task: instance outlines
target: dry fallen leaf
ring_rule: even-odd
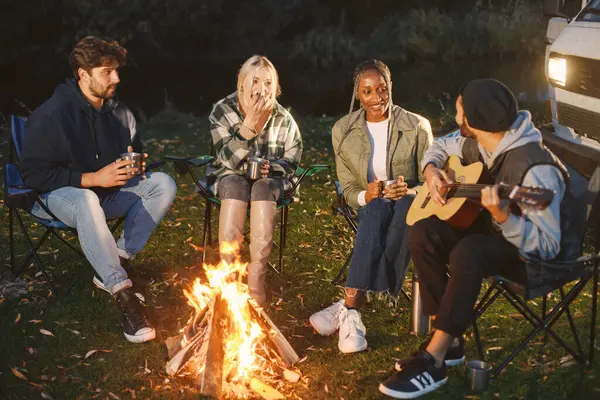
[[[108,395],[112,398],[116,400],[120,400],[120,398],[118,396],[111,392],[108,392]]]
[[[21,315],[19,312],[18,314],[14,321],[14,324],[16,324],[20,321],[21,317]]]
[[[40,320],[30,320],[27,322],[37,324],[43,322]]]
[[[42,391],[41,396],[42,398],[46,400],[53,400],[53,398],[49,395],[43,392]]]
[[[49,336],[54,336],[52,337],[56,336],[51,332],[47,330],[43,329],[40,329],[40,333],[42,333],[44,335]]]
[[[23,380],[27,380],[27,378],[19,371],[14,368],[11,368],[11,372],[18,378]]]
[[[0,298],[0,304],[2,304],[5,300],[5,298]]]
[[[327,384],[325,384],[324,387],[324,391],[327,393],[329,393],[329,390]]]
[[[198,246],[190,242],[187,243],[195,250],[199,252],[204,252],[204,249],[200,246]]]

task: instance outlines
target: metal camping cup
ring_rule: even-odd
[[[490,374],[491,366],[487,363],[483,361],[473,360],[466,363],[468,371],[467,375],[469,382],[470,389],[475,392],[481,392],[487,390],[490,380]]]
[[[389,186],[398,181],[396,180],[385,180],[379,182],[380,188],[381,191],[385,190]]]
[[[132,164],[128,165],[123,168],[130,169],[136,168],[137,170],[138,171],[128,173],[131,175],[141,175],[142,173],[142,154],[140,153],[133,152],[129,152],[127,153],[122,153],[120,156],[121,160],[132,160],[135,162]]]
[[[261,169],[265,160],[262,158],[258,158],[254,157],[250,159],[249,159],[248,163],[247,174],[249,178],[254,180],[262,178],[261,173]]]

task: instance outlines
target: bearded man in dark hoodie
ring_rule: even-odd
[[[26,122],[20,168],[25,184],[40,192],[40,197],[51,213],[67,225],[76,228],[82,249],[97,275],[93,281],[95,285],[113,295],[121,309],[124,335],[130,342],[141,343],[155,338],[155,331],[150,324],[142,305],[132,290],[132,283],[122,265],[123,261],[133,259],[143,248],[152,233],[164,216],[175,197],[176,185],[167,174],[155,172],[139,175],[132,174],[131,161],[120,161],[120,154],[126,152],[142,152],[142,144],[132,112],[116,99],[116,88],[119,82],[119,68],[124,67],[127,52],[119,43],[89,36],[80,40],[70,55],[70,63],[74,77],[57,87],[52,97],[35,110]],[[121,237],[115,242],[106,220],[125,216],[124,230]],[[41,218],[52,218],[36,203],[31,212]]]
[[[465,164],[482,161],[495,185],[485,187],[481,193],[481,204],[485,209],[474,224],[465,231],[459,231],[434,216],[417,222],[409,231],[409,250],[419,277],[424,314],[434,316],[433,325],[436,331],[411,356],[396,362],[396,373],[380,385],[380,391],[394,398],[415,398],[436,389],[447,382],[446,366],[460,365],[465,359],[463,334],[470,324],[483,278],[498,273],[518,282],[525,282],[525,266],[520,254],[543,260],[572,260],[580,254],[581,245],[571,188],[571,179],[564,165],[542,143],[542,135],[532,122],[529,111],[518,111],[517,102],[511,91],[500,82],[490,79],[479,79],[467,83],[461,90],[456,102],[456,119],[461,135],[437,140],[424,155],[421,165],[433,202],[445,204],[444,192],[450,181],[443,168],[449,156],[460,156]],[[509,208],[507,202],[499,198],[498,183],[548,188],[555,193],[549,208],[539,212],[529,213],[516,207]]]

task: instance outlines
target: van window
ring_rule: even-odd
[[[576,20],[578,21],[593,22],[600,22],[600,0],[591,0],[582,11],[578,16]]]

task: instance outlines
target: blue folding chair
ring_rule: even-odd
[[[64,223],[51,212],[40,198],[36,191],[26,186],[23,181],[16,163],[20,159],[25,129],[26,117],[11,115],[11,135],[9,139],[9,161],[5,165],[5,185],[4,196],[5,204],[8,208],[10,252],[10,265],[13,276],[19,276],[34,259],[40,272],[44,275],[53,293],[54,289],[46,266],[39,256],[38,251],[51,235],[57,238],[80,256],[85,257],[82,251],[63,238],[59,233],[67,231],[77,236],[77,231]],[[24,261],[17,266],[15,258],[14,221],[15,216],[29,248]],[[24,214],[29,215],[45,229],[41,237],[34,242],[22,218]],[[31,208],[37,203],[52,219],[43,219],[31,214]],[[113,233],[123,222],[125,218],[118,218],[110,229]],[[161,161],[148,165],[146,172],[165,163]],[[76,278],[66,291],[69,292],[77,281]]]

